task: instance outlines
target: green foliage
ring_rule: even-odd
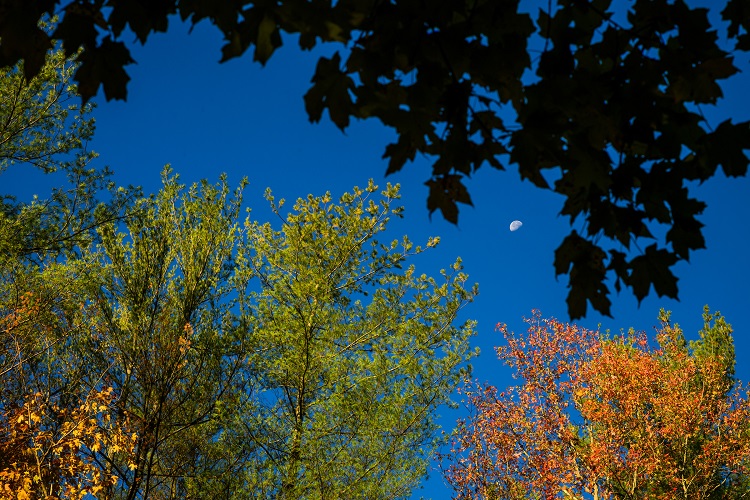
[[[80,105],[72,79],[77,66],[73,60],[65,57],[63,50],[49,52],[43,68],[30,82],[25,79],[21,66],[3,69],[0,75],[0,171],[4,171],[13,164],[26,163],[47,172],[71,168],[75,162],[86,163],[96,155],[83,151],[84,144],[93,136],[94,120],[90,116],[93,104]]]
[[[92,104],[81,105],[72,78],[77,65],[60,50],[48,53],[38,74],[30,80],[25,79],[21,65],[0,71],[0,175],[7,175],[7,170],[39,170],[52,178],[64,178],[46,199],[19,200],[5,194],[0,202],[0,422],[0,437],[5,449],[0,454],[0,474],[4,479],[4,497],[11,487],[20,498],[31,498],[35,493],[71,497],[97,491],[113,479],[86,451],[92,448],[126,459],[130,441],[125,421],[112,428],[109,419],[111,390],[102,383],[106,368],[95,373],[92,367],[80,363],[73,353],[92,330],[85,310],[93,277],[100,269],[83,255],[95,237],[95,227],[124,217],[135,190],[115,190],[106,171],[89,166],[96,154],[87,150],[86,143],[93,134]]]
[[[703,366],[710,362],[718,362],[724,374],[725,392],[729,391],[734,384],[735,364],[735,352],[733,338],[733,329],[718,312],[711,313],[709,307],[705,305],[703,314],[704,326],[699,333],[700,339],[696,341],[691,341],[690,346],[693,354],[699,366]]]
[[[77,65],[60,50],[48,52],[37,75],[30,80],[25,79],[22,65],[0,71],[0,176],[10,169],[37,169],[52,177],[64,178],[47,199],[36,197],[30,201],[19,201],[5,194],[0,202],[0,309],[4,326],[0,340],[0,374],[3,378],[1,396],[4,405],[19,405],[32,394],[44,394],[46,403],[69,409],[74,401],[83,401],[88,393],[85,387],[80,387],[81,374],[72,366],[68,351],[80,336],[86,334],[88,328],[83,320],[81,305],[86,300],[85,287],[95,270],[86,259],[77,258],[95,238],[95,228],[106,221],[117,220],[124,216],[135,190],[125,189],[115,190],[108,178],[110,172],[89,166],[96,154],[87,150],[86,143],[94,132],[94,122],[90,115],[93,105],[81,105],[72,78]],[[109,200],[100,203],[100,196]]]
[[[34,80],[27,84],[19,67],[0,78],[3,117],[2,168],[38,168],[50,175],[66,175],[71,187],[54,190],[49,199],[25,203],[6,198],[0,220],[0,303],[2,335],[0,339],[1,409],[10,415],[33,394],[70,414],[91,394],[113,387],[106,426],[134,433],[132,456],[119,445],[86,450],[84,461],[97,464],[97,473],[118,477],[116,484],[106,486],[106,495],[115,498],[238,496],[405,498],[426,473],[428,459],[437,442],[436,408],[447,402],[469,357],[468,341],[473,325],[453,326],[456,315],[477,291],[465,289],[459,260],[438,281],[404,267],[408,259],[424,250],[405,239],[385,246],[374,239],[401,210],[393,205],[399,189],[389,185],[378,200],[375,185],[343,196],[338,206],[327,196],[300,201],[280,232],[256,222],[239,223],[241,188],[232,195],[223,177],[216,187],[205,182],[185,189],[167,167],[163,174],[164,188],[155,196],[135,199],[135,190],[117,189],[108,181],[108,173],[88,166],[96,155],[85,148],[94,128],[89,105],[69,106],[77,88],[69,82],[76,67],[57,50]],[[53,430],[72,424],[53,412],[44,425]]]
[[[427,462],[439,441],[435,410],[446,403],[473,353],[468,346],[474,323],[454,326],[460,311],[476,295],[476,287],[468,290],[459,259],[437,279],[417,272],[408,260],[439,243],[432,237],[423,249],[406,239],[385,245],[375,240],[393,217],[400,217],[398,188],[390,185],[379,195],[372,182],[332,203],[330,194],[298,201],[292,213],[284,217],[269,192],[268,199],[283,222],[281,230],[249,220],[239,223],[242,186],[232,194],[223,176],[217,186],[204,182],[185,189],[167,166],[163,174],[164,187],[157,195],[135,199],[136,190],[113,188],[108,171],[91,168],[86,142],[94,131],[90,105],[69,106],[77,88],[69,82],[76,66],[58,50],[30,83],[19,66],[0,77],[3,119],[2,168],[38,168],[49,175],[66,175],[71,186],[54,190],[49,199],[25,203],[6,198],[0,220],[0,410],[3,416],[16,415],[32,394],[40,402],[40,436],[65,435],[78,424],[64,417],[92,411],[81,446],[75,458],[96,476],[96,490],[105,497],[130,499],[160,497],[405,498],[427,472]],[[80,403],[97,394],[107,394],[100,402]],[[0,472],[12,466],[0,458]],[[113,428],[118,434],[100,440]]]
[[[346,194],[335,204],[329,194],[298,201],[290,215],[280,213],[284,202],[267,197],[283,222],[281,229],[249,220],[240,225],[241,188],[231,194],[223,177],[216,186],[205,182],[185,189],[167,167],[163,175],[164,187],[157,195],[137,200],[128,218],[98,226],[99,241],[59,264],[45,264],[36,275],[27,264],[24,289],[34,291],[27,316],[36,318],[5,336],[0,361],[13,382],[4,391],[21,397],[34,387],[58,388],[79,395],[105,386],[114,388],[110,421],[135,433],[133,455],[105,448],[89,451],[89,457],[119,479],[106,493],[115,498],[177,497],[298,498],[407,498],[427,472],[427,462],[439,442],[436,409],[446,404],[473,354],[467,345],[475,324],[454,325],[462,308],[475,297],[476,289],[467,289],[459,260],[437,279],[418,273],[407,261],[439,243],[432,237],[423,249],[405,238],[382,245],[376,238],[394,217],[401,217],[397,187],[389,186],[378,196],[375,184]],[[22,309],[10,302],[17,281],[3,283],[4,311]],[[24,359],[23,377],[11,372],[14,359]],[[24,355],[14,347],[22,332],[26,335]]]
[[[446,0],[428,3],[412,0],[394,2],[285,0],[275,3],[247,1],[219,5],[210,1],[137,3],[121,0],[66,4],[61,21],[51,35],[36,22],[57,12],[59,1],[30,2],[0,1],[0,65],[12,65],[23,58],[26,79],[38,74],[52,40],[61,40],[68,55],[79,54],[76,79],[85,102],[102,86],[107,99],[124,99],[129,78],[124,68],[134,61],[120,37],[127,27],[144,44],[152,33],[166,31],[172,15],[195,24],[206,19],[223,33],[222,62],[239,56],[252,47],[254,60],[264,64],[283,43],[282,32],[298,35],[299,46],[307,51],[322,42],[339,44],[342,50],[320,59],[304,102],[311,121],[321,120],[325,110],[338,128],[345,129],[353,118],[375,118],[396,131],[398,138],[384,149],[390,175],[420,154],[434,159],[427,203],[429,213],[439,210],[448,221],[457,222],[460,204],[472,204],[463,180],[485,164],[504,170],[506,161],[517,164],[521,178],[564,196],[561,214],[585,220],[584,230],[570,237],[588,241],[587,249],[567,238],[556,252],[557,274],[570,274],[568,308],[573,318],[585,315],[589,303],[602,314],[610,315],[608,280],[614,278],[614,288],[629,287],[640,301],[651,292],[676,299],[679,289],[671,267],[705,245],[699,218],[706,204],[690,196],[687,183],[711,179],[719,167],[730,177],[747,174],[750,122],[707,124],[698,105],[715,105],[723,95],[719,82],[737,73],[732,54],[718,45],[718,27],[735,46],[734,52],[750,50],[750,11],[745,0],[728,0],[721,14],[726,26],[711,26],[705,8],[692,8],[682,0],[640,0],[612,8],[611,0],[556,0],[540,7],[534,23],[521,0]],[[645,252],[630,250],[637,238],[655,239]],[[533,39],[544,41],[540,56],[528,45]],[[612,13],[626,9],[627,21],[616,22]],[[514,116],[520,127],[508,126],[501,116]],[[583,262],[584,253],[594,257],[593,265]],[[532,69],[537,78],[521,80]]]
[[[21,257],[38,261],[69,251],[77,246],[84,248],[94,235],[93,230],[100,223],[121,217],[137,192],[133,188],[116,190],[109,180],[111,173],[106,169],[91,168],[90,162],[98,156],[86,147],[94,132],[94,119],[90,116],[93,104],[80,104],[76,86],[71,81],[78,65],[60,49],[49,52],[41,68],[34,78],[26,80],[22,65],[0,71],[0,175],[9,169],[38,169],[50,176],[64,176],[68,186],[55,188],[47,199],[36,198],[28,202],[17,202],[12,196],[3,196],[0,209],[0,259]]]
[[[122,232],[114,223],[100,227],[102,245],[89,255],[99,266],[96,279],[89,289],[91,335],[77,347],[81,364],[95,369],[91,373],[106,371],[108,381],[120,396],[116,404],[120,417],[129,419],[138,437],[133,469],[126,463],[112,462],[120,478],[115,493],[125,498],[154,495],[185,496],[184,477],[198,474],[213,466],[204,460],[213,453],[212,435],[217,431],[213,416],[219,403],[231,401],[243,352],[243,337],[229,309],[227,280],[239,230],[236,223],[241,201],[239,189],[232,198],[224,180],[216,187],[204,182],[185,191],[167,168],[164,172],[164,188],[156,196],[139,200],[133,215],[125,223]]]
[[[436,444],[435,409],[450,402],[449,396],[459,380],[464,362],[471,357],[467,339],[474,333],[471,321],[458,328],[453,325],[460,310],[477,292],[463,288],[467,280],[459,260],[437,280],[424,274],[420,275],[406,261],[439,243],[437,238],[430,239],[424,249],[406,239],[380,244],[375,237],[384,231],[392,217],[401,217],[401,208],[393,207],[399,188],[389,185],[377,199],[377,186],[371,184],[343,195],[337,205],[329,195],[298,200],[290,214],[282,216],[283,199],[277,204],[270,192],[266,195],[282,222],[280,230],[267,223],[246,222],[247,241],[238,250],[236,282],[253,347],[246,366],[251,391],[238,416],[238,439],[252,446],[239,487],[251,498],[406,498],[426,472],[428,459]],[[259,278],[259,290],[249,283]]]

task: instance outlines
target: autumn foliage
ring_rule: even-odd
[[[30,394],[22,406],[3,410],[0,414],[0,499],[80,499],[90,494],[95,496],[118,481],[118,475],[107,467],[106,457],[115,454],[126,455],[131,453],[136,435],[127,433],[122,427],[113,425],[109,411],[113,395],[111,387],[90,393],[81,404],[71,409],[65,409],[51,402],[41,393]]]
[[[491,386],[467,383],[464,390],[472,415],[460,423],[451,452],[444,457],[444,476],[455,491],[455,498],[591,498],[598,499],[621,498],[738,498],[750,491],[750,410],[746,387],[733,379],[735,358],[730,326],[717,314],[711,315],[706,311],[699,341],[687,343],[679,327],[670,323],[668,314],[662,313],[656,337],[657,347],[652,347],[646,334],[633,332],[614,337],[533,314],[527,334],[519,337],[498,325],[508,344],[497,349],[498,357],[513,368],[521,383],[502,392]]]
[[[71,391],[65,384],[60,384],[57,375],[40,367],[57,366],[52,356],[52,346],[62,344],[67,338],[54,338],[56,328],[71,327],[65,320],[58,300],[45,300],[42,293],[25,292],[21,295],[15,307],[5,311],[0,320],[0,500],[61,499],[80,499],[91,495],[102,498],[107,489],[116,484],[122,474],[111,465],[113,457],[127,460],[132,454],[136,437],[129,429],[127,416],[116,422],[111,416],[116,395],[112,387],[101,384],[96,389]]]

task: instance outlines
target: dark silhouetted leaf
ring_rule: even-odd
[[[639,302],[647,296],[652,285],[658,296],[665,296],[676,299],[678,294],[677,279],[669,268],[677,262],[676,257],[666,249],[657,249],[656,243],[647,247],[644,254],[632,259],[629,265],[631,271],[627,281]]]
[[[386,175],[389,175],[398,171],[404,166],[407,161],[413,161],[417,149],[411,141],[411,137],[407,135],[401,135],[396,143],[393,143],[386,146],[383,158],[389,158],[388,167],[386,171]]]
[[[125,100],[127,93],[127,83],[130,79],[124,68],[125,65],[134,63],[128,50],[122,42],[113,42],[110,37],[105,37],[96,49],[90,49],[81,54],[78,59],[81,64],[74,77],[78,82],[78,90],[85,101],[96,95],[101,83],[105,96],[108,100],[115,99]]]
[[[585,316],[587,308],[587,301],[591,303],[594,308],[602,314],[610,316],[610,310],[611,302],[608,297],[609,291],[604,282],[606,275],[606,269],[604,263],[606,255],[602,249],[583,238],[575,230],[563,240],[555,252],[554,266],[556,275],[569,274],[569,291],[567,299],[568,311],[572,318],[577,318]]]
[[[457,203],[473,205],[468,192],[459,175],[447,175],[428,180],[425,184],[429,187],[429,193],[427,203],[427,207],[430,214],[439,209],[446,220],[457,225],[458,217],[458,210]]]
[[[46,54],[53,46],[49,36],[39,25],[39,21],[44,18],[48,18],[54,14],[57,1],[51,0],[44,0],[32,2],[24,0],[1,0],[0,5],[0,66],[12,67],[20,60],[24,61],[23,69],[25,78],[29,80],[38,74],[44,63]]]
[[[316,122],[320,120],[323,109],[328,109],[331,120],[342,130],[348,126],[353,107],[350,92],[354,85],[350,77],[340,69],[341,59],[338,51],[331,58],[321,57],[318,62],[312,81],[313,85],[304,97],[305,105],[311,121]]]
[[[151,32],[166,32],[168,27],[168,16],[177,12],[175,0],[121,0],[108,2],[113,8],[107,20],[115,36],[119,36],[125,28],[129,27],[143,45],[146,41]]]
[[[750,150],[750,120],[732,125],[731,120],[725,120],[710,134],[706,138],[709,168],[715,170],[716,166],[721,165],[723,172],[729,177],[745,176],[748,168],[748,158],[744,151]]]

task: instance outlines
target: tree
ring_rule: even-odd
[[[282,222],[279,230],[268,224],[246,223],[247,240],[238,251],[237,287],[253,348],[245,366],[249,387],[229,439],[247,446],[247,458],[233,491],[243,491],[247,498],[406,498],[426,473],[428,461],[438,441],[435,409],[451,402],[450,395],[459,381],[466,361],[473,355],[467,343],[475,325],[469,321],[459,328],[453,325],[461,309],[474,297],[477,289],[465,289],[467,279],[458,260],[437,279],[418,273],[406,262],[439,243],[432,237],[423,249],[405,238],[384,245],[376,239],[403,210],[395,205],[399,187],[388,185],[377,198],[377,187],[371,181],[365,189],[356,188],[334,203],[330,194],[298,200],[288,215],[282,214],[283,199],[277,203],[269,191],[268,198]]]
[[[33,79],[25,79],[22,65],[0,71],[0,174],[11,168],[36,168],[50,175],[65,175],[70,186],[54,189],[49,198],[20,202],[5,195],[0,202],[0,498],[80,498],[109,487],[118,478],[104,465],[93,460],[92,452],[118,455],[127,462],[132,440],[125,420],[114,427],[111,420],[112,402],[117,396],[103,381],[107,370],[95,374],[85,367],[95,384],[87,387],[81,385],[82,375],[71,362],[70,351],[88,331],[81,310],[86,300],[83,290],[89,270],[86,262],[78,258],[85,247],[95,239],[94,229],[101,222],[122,219],[133,195],[129,190],[115,190],[108,180],[109,171],[90,167],[90,162],[96,155],[85,148],[94,128],[89,114],[93,105],[81,105],[72,78],[76,65],[61,49],[46,54],[41,70]],[[101,204],[96,197],[104,193],[109,200]]]
[[[29,500],[33,498],[46,499],[81,499],[105,491],[118,481],[118,476],[109,474],[90,458],[90,453],[106,450],[111,454],[118,454],[128,460],[132,451],[135,434],[128,435],[126,428],[113,426],[110,416],[111,402],[114,397],[111,387],[90,393],[80,404],[71,409],[64,409],[46,399],[47,395],[40,393],[32,394],[19,408],[3,408],[0,413],[0,499]]]
[[[118,498],[204,498],[213,496],[247,498],[405,498],[427,472],[427,462],[439,440],[435,409],[447,403],[466,368],[473,322],[453,326],[461,309],[477,292],[463,288],[467,279],[458,260],[440,282],[403,265],[426,248],[415,247],[407,238],[383,246],[375,238],[402,209],[392,206],[399,189],[388,185],[378,200],[374,183],[344,195],[336,205],[329,194],[298,201],[291,214],[283,215],[269,192],[270,203],[284,223],[281,230],[248,219],[242,228],[237,220],[241,204],[240,189],[232,197],[223,177],[216,187],[205,182],[186,189],[166,168],[162,192],[139,200],[127,221],[100,226],[101,244],[82,256],[92,267],[81,289],[87,297],[80,316],[91,332],[69,348],[83,387],[94,387],[97,379],[82,372],[100,373],[118,396],[110,419],[135,432],[133,456],[112,455],[105,449],[91,455],[96,463],[106,464],[119,479],[107,492]],[[436,237],[426,247],[438,244]]]
[[[48,175],[65,177],[46,199],[37,198],[28,202],[17,202],[14,197],[3,194],[0,203],[0,257],[4,264],[17,259],[41,261],[87,245],[95,235],[94,229],[100,223],[121,218],[138,191],[132,188],[116,189],[109,179],[111,172],[106,168],[92,167],[91,163],[98,155],[87,148],[87,142],[94,136],[94,121],[91,115],[93,104],[81,104],[73,78],[78,66],[73,55],[67,57],[60,47],[43,54],[42,65],[31,79],[25,76],[22,64],[0,70],[0,175],[10,168],[38,169]],[[39,28],[45,34],[53,28],[44,22]]]
[[[728,0],[721,13],[726,26],[711,26],[705,8],[691,8],[682,0],[638,0],[611,8],[611,0],[557,0],[540,7],[535,26],[519,0],[373,1],[245,1],[219,7],[210,2],[180,2],[173,0],[144,4],[116,0],[85,2],[3,0],[0,4],[0,65],[11,65],[23,58],[26,78],[36,75],[53,40],[61,40],[68,55],[79,53],[76,79],[85,101],[102,87],[107,99],[125,99],[128,77],[125,67],[134,61],[120,37],[127,27],[144,44],[152,33],[167,31],[171,15],[194,24],[206,19],[223,32],[222,62],[242,54],[252,46],[255,60],[264,64],[283,43],[282,33],[294,34],[302,50],[323,42],[341,46],[333,56],[320,58],[305,103],[311,121],[319,121],[325,109],[336,126],[345,129],[353,118],[375,118],[396,131],[398,139],[384,149],[390,175],[420,154],[434,159],[427,204],[430,213],[439,209],[446,220],[457,222],[458,203],[472,204],[464,180],[484,164],[504,170],[508,162],[517,164],[521,178],[564,196],[561,214],[584,220],[584,233],[572,231],[555,253],[555,273],[570,275],[568,305],[571,317],[585,316],[588,302],[600,313],[609,315],[611,278],[618,293],[624,285],[641,301],[653,289],[659,296],[678,297],[677,279],[670,268],[705,245],[698,218],[706,204],[690,196],[688,182],[710,180],[720,166],[727,177],[746,175],[750,142],[750,122],[711,124],[704,119],[701,106],[716,104],[723,94],[718,82],[737,73],[732,54],[718,45],[717,27],[734,43],[733,52],[750,51],[750,13],[744,0]],[[62,21],[51,34],[38,26],[38,20],[57,13],[62,3]],[[637,238],[654,239],[643,251],[630,249]],[[531,68],[536,78],[523,78]]]
[[[626,335],[612,337],[553,320],[542,320],[536,311],[526,336],[517,336],[498,326],[509,344],[498,349],[498,356],[515,369],[522,383],[499,394],[494,387],[467,383],[466,392],[472,415],[460,424],[443,474],[456,491],[456,498],[743,498],[750,490],[750,409],[746,387],[733,379],[735,360],[731,328],[718,313],[711,315],[706,307],[699,340],[687,343],[679,326],[669,323],[669,314],[662,312],[657,336],[658,348],[651,348],[646,334],[631,331]]]
[[[113,188],[105,172],[88,166],[95,155],[84,147],[93,130],[89,104],[71,109],[66,103],[76,90],[69,80],[76,66],[56,51],[36,79],[26,82],[21,66],[8,71],[0,81],[4,106],[3,169],[18,164],[68,176],[72,186],[54,192],[50,200],[25,203],[6,198],[0,230],[4,238],[0,262],[0,426],[3,438],[0,490],[22,496],[82,496],[89,493],[112,498],[163,498],[271,494],[279,497],[326,496],[334,493],[392,498],[407,495],[425,473],[427,461],[438,440],[435,409],[448,402],[471,354],[467,345],[474,325],[453,326],[460,310],[477,292],[463,288],[467,278],[457,261],[441,282],[401,267],[422,249],[405,240],[385,246],[374,239],[402,209],[392,206],[399,188],[388,186],[376,204],[376,185],[344,195],[337,206],[329,195],[298,202],[298,213],[287,216],[283,232],[248,220],[243,229],[239,223],[240,189],[232,197],[223,177],[216,187],[205,182],[186,189],[166,169],[163,190],[153,196],[134,199],[135,191]]]
[[[96,460],[96,455],[115,456],[129,464],[134,440],[127,419],[116,422],[112,417],[117,396],[106,382],[107,370],[92,371],[93,367],[77,366],[71,357],[74,349],[90,331],[83,312],[86,299],[83,289],[89,271],[85,264],[74,260],[66,263],[45,262],[44,267],[32,262],[13,261],[4,254],[0,273],[0,499],[23,499],[82,498],[109,488],[120,478],[106,464]],[[84,371],[92,384],[82,384]]]
[[[119,479],[110,493],[118,498],[188,498],[186,481],[201,475],[219,476],[232,470],[219,469],[210,460],[217,447],[222,424],[219,419],[221,405],[231,405],[244,389],[239,380],[240,367],[248,353],[244,339],[247,334],[231,310],[229,279],[233,273],[232,257],[238,241],[238,217],[241,201],[239,190],[232,196],[223,178],[217,187],[204,182],[185,190],[166,167],[163,188],[156,196],[139,199],[125,223],[109,223],[98,228],[102,243],[84,256],[96,266],[86,291],[88,299],[84,315],[92,330],[74,348],[80,368],[87,367],[94,374],[106,371],[106,379],[119,395],[113,420],[129,424],[136,436],[133,458],[113,457],[100,453],[95,459],[108,464]],[[95,385],[95,376],[83,378],[83,385]]]

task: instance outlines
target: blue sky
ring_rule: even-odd
[[[244,198],[258,220],[271,220],[262,194],[267,186],[286,200],[329,191],[336,196],[373,178],[379,184],[401,182],[406,217],[392,225],[392,236],[407,234],[417,243],[426,242],[428,236],[441,236],[441,244],[415,262],[421,271],[434,272],[461,256],[471,280],[480,283],[480,296],[465,311],[465,317],[478,320],[478,334],[473,341],[483,352],[473,364],[475,378],[503,387],[513,383],[508,370],[495,358],[493,347],[502,342],[493,326],[502,321],[517,333],[525,330],[523,320],[536,308],[546,317],[566,318],[567,278],[554,279],[553,252],[570,230],[569,219],[558,216],[563,198],[520,181],[512,165],[504,173],[485,166],[468,183],[475,207],[461,207],[459,226],[447,223],[436,213],[430,221],[426,208],[427,187],[422,184],[430,175],[430,160],[420,159],[386,180],[382,150],[394,135],[376,122],[354,122],[344,135],[325,118],[318,124],[309,124],[302,99],[314,70],[316,58],[288,43],[262,68],[247,56],[219,65],[221,37],[211,25],[199,24],[189,36],[187,26],[174,24],[167,35],[154,35],[145,47],[132,43],[131,49],[138,64],[127,68],[132,77],[127,102],[106,102],[100,97],[94,113],[98,130],[90,147],[101,155],[97,161],[114,169],[117,183],[142,185],[147,194],[160,189],[160,169],[169,162],[186,184],[204,178],[215,182],[223,171],[234,186],[246,175],[250,182]],[[616,331],[632,327],[652,333],[660,307],[673,311],[673,318],[692,339],[702,324],[701,314],[704,304],[721,311],[736,330],[737,377],[749,381],[750,265],[746,256],[750,238],[750,178],[726,179],[721,173],[703,185],[694,187],[694,193],[709,204],[701,218],[708,249],[693,253],[690,263],[678,264],[680,302],[650,296],[639,305],[630,292],[613,295],[612,320],[590,313],[579,325]],[[747,71],[725,88],[727,98],[716,110],[704,110],[712,126],[729,116],[747,119],[750,114],[750,87],[750,66],[746,61],[736,63]],[[434,472],[415,497],[450,498],[438,472]],[[10,171],[3,191],[27,195],[34,190],[24,173]],[[462,413],[442,410],[442,423],[448,431]],[[525,222],[521,230],[510,232],[507,225],[516,218]]]

